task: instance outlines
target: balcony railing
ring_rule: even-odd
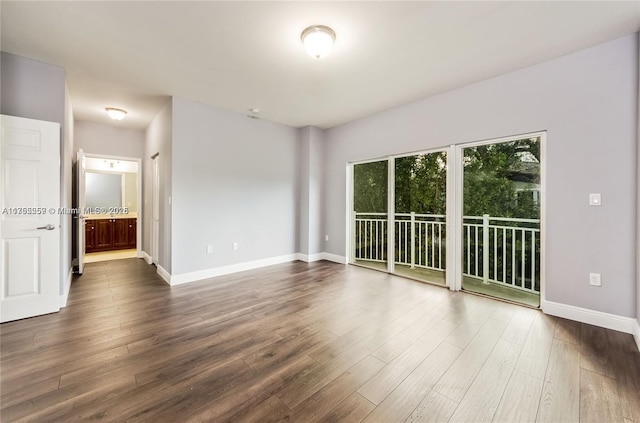
[[[539,219],[524,219],[484,216],[463,216],[463,276],[482,280],[486,283],[495,283],[530,292],[540,292],[540,238]],[[446,221],[444,215],[405,213],[395,214],[394,227],[396,244],[394,248],[394,264],[440,271],[446,270]],[[354,222],[355,234],[353,246],[356,261],[386,262],[388,258],[387,241],[387,213],[354,213]]]

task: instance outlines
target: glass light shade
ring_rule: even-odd
[[[113,108],[106,108],[107,113],[111,119],[118,121],[122,120],[126,115],[127,111],[121,109]]]
[[[333,44],[335,40],[335,32],[329,27],[319,25],[315,25],[307,28],[303,31],[301,36],[304,47],[307,53],[313,58],[318,59],[325,57],[330,53]]]

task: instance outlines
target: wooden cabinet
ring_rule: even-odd
[[[128,221],[128,248],[136,248],[137,234],[137,220],[135,219],[127,219]]]
[[[96,230],[95,225],[95,221],[91,220],[85,220],[85,250],[88,252],[96,249],[95,238]]]
[[[128,248],[128,221],[131,219],[113,219],[112,239],[112,243],[115,249]]]
[[[96,229],[95,248],[97,250],[105,250],[113,248],[113,238],[112,234],[113,230],[113,219],[98,219],[94,221]]]
[[[106,219],[97,219],[85,220],[85,253],[133,248],[136,247],[137,230],[136,218],[108,218]]]

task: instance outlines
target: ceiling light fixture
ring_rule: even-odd
[[[126,111],[122,109],[107,107],[105,110],[111,119],[118,121],[122,120],[127,114],[127,111]]]
[[[313,25],[304,30],[301,35],[301,39],[305,49],[310,56],[316,59],[320,59],[327,56],[330,52],[333,44],[336,38],[335,32],[329,27],[321,25]]]

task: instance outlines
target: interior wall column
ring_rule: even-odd
[[[322,195],[322,165],[324,153],[324,129],[309,126],[301,129],[300,134],[299,157],[299,224],[298,231],[299,251],[307,260],[314,260],[316,255],[323,251],[322,211],[321,207]]]

